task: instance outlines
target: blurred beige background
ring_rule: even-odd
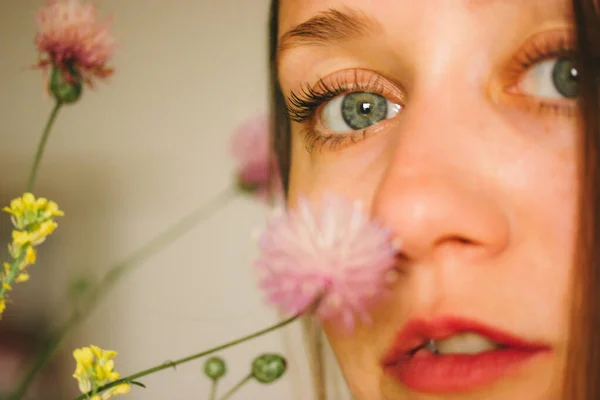
[[[177,219],[226,188],[231,181],[233,163],[228,154],[232,130],[248,117],[267,111],[267,61],[266,35],[268,0],[97,0],[101,15],[113,15],[118,48],[113,62],[117,74],[93,91],[87,89],[80,103],[63,109],[50,139],[35,192],[56,200],[66,213],[56,234],[40,249],[39,262],[31,268],[32,281],[17,285],[2,325],[42,334],[68,312],[64,298],[69,282],[77,276],[100,277],[106,267],[123,258]],[[239,198],[123,280],[80,328],[70,336],[52,371],[62,379],[53,380],[47,397],[77,394],[71,349],[91,344],[120,351],[115,364],[123,375],[196,352],[264,327],[278,318],[262,301],[250,266],[255,250],[250,232],[263,223],[267,207],[248,198]],[[4,204],[22,192],[41,130],[53,104],[43,93],[41,73],[26,68],[36,62],[34,15],[43,2],[38,0],[0,0],[0,201]],[[209,384],[202,374],[202,360],[143,379],[149,389],[134,389],[128,399],[207,399]],[[222,387],[230,387],[249,371],[250,360],[261,351],[300,352],[296,327],[286,330],[292,340],[277,333],[224,352],[231,370]],[[294,357],[288,377],[268,388],[251,383],[233,399],[309,399],[304,359]],[[10,228],[7,216],[1,218],[0,240],[6,244]]]

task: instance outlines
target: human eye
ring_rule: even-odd
[[[579,96],[579,73],[573,57],[562,57],[548,60],[539,63],[529,70],[521,82],[521,87],[523,91],[539,97],[547,99],[576,98]]]
[[[513,85],[509,87],[508,92],[518,96],[535,110],[542,112],[550,112],[570,115],[576,107],[576,100],[580,94],[580,74],[575,60],[574,39],[568,34],[564,32],[552,32],[537,36],[524,46],[517,57],[511,72],[515,78]]]
[[[358,142],[371,133],[378,131],[384,121],[394,118],[402,109],[401,95],[395,85],[370,71],[345,71],[320,80],[315,87],[307,87],[298,93],[292,92],[287,102],[287,111],[290,118],[305,127],[305,135],[308,149],[327,144],[332,148],[338,148],[344,145]]]
[[[383,96],[376,93],[364,91],[359,91],[338,96],[323,106],[321,113],[321,122],[323,126],[332,132],[341,133],[365,129],[382,121],[396,116],[401,109],[400,105],[392,102]]]

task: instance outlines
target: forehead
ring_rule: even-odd
[[[571,18],[571,0],[565,0],[280,0],[279,24],[280,28],[280,36],[296,26],[328,10],[348,10],[360,12],[384,26],[394,27],[393,31],[402,31],[402,25],[407,29],[416,29],[430,25],[436,21],[444,20],[445,24],[470,18],[483,21],[488,19],[497,23],[488,27],[495,29],[501,22],[505,26],[510,19],[516,17],[521,20],[530,18],[534,19]]]

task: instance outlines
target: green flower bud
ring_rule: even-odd
[[[213,380],[218,380],[226,374],[227,370],[226,363],[222,358],[218,357],[214,357],[207,360],[204,365],[204,372],[206,376]]]
[[[285,372],[287,367],[287,362],[285,358],[276,354],[263,354],[255,359],[252,364],[252,374],[255,379],[261,383],[266,384],[272,383],[279,379]]]
[[[255,193],[260,187],[258,184],[253,184],[245,181],[238,177],[236,179],[237,188],[241,193],[247,195],[251,195]]]
[[[69,68],[68,72],[73,78],[71,83],[65,78],[63,70],[59,68],[53,67],[52,70],[49,82],[49,89],[56,100],[62,103],[69,104],[76,102],[81,97],[82,91],[82,81],[78,72],[73,68]]]

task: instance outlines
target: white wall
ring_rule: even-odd
[[[133,251],[162,229],[229,185],[233,163],[228,156],[229,136],[237,124],[267,108],[266,31],[268,0],[97,0],[102,15],[114,15],[118,49],[113,62],[117,74],[95,91],[87,90],[80,104],[62,110],[48,146],[35,193],[55,199],[66,212],[54,237],[40,250],[39,263],[31,268],[32,281],[17,286],[4,323],[27,324],[59,321],[66,311],[64,297],[68,281],[78,275],[101,276],[105,268]],[[241,197],[122,281],[110,296],[71,337],[63,353],[67,366],[63,374],[69,387],[76,389],[70,352],[74,347],[92,344],[119,351],[117,370],[126,374],[195,352],[268,325],[278,318],[263,304],[249,265],[255,251],[250,232],[264,221],[265,206]],[[41,73],[23,69],[36,61],[33,17],[42,0],[0,0],[0,199],[3,205],[22,191],[41,130],[53,103],[43,95]],[[196,362],[144,379],[148,390],[134,389],[129,399],[207,399],[208,383],[202,376],[202,362]],[[251,383],[236,399],[308,399],[307,384],[292,377],[305,373],[303,363],[292,364],[291,376],[267,389]],[[260,351],[285,351],[285,343],[278,333],[225,352],[231,368],[226,387],[247,373],[250,360]],[[5,244],[10,226],[3,216],[1,238]]]

